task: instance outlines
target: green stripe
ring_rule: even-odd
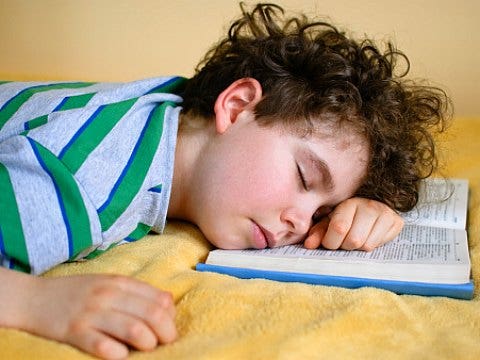
[[[93,251],[83,258],[90,260],[97,257],[102,254],[109,250],[117,245],[117,243],[112,243],[108,248],[103,250],[99,249],[97,249]]]
[[[0,85],[7,83],[13,82],[11,81],[0,81]]]
[[[26,129],[27,130],[31,130],[42,125],[46,124],[48,121],[48,115],[43,115],[28,121],[29,122],[26,122],[24,126]]]
[[[30,272],[28,253],[19,212],[15,196],[14,191],[8,171],[4,165],[0,163],[0,207],[1,211],[0,224],[0,228],[2,235],[3,244],[6,255],[18,261],[16,267],[21,271]]]
[[[89,125],[85,129],[81,129],[78,136],[61,156],[61,158],[73,173],[77,171],[89,155],[103,140],[123,116],[127,113],[137,100],[137,98],[131,99],[116,103],[105,105],[99,112]]]
[[[151,228],[152,227],[143,223],[138,223],[137,228],[126,237],[127,240],[128,238],[128,241],[134,241],[144,237],[146,235],[147,235]]]
[[[86,93],[88,94],[83,94],[74,96],[70,96],[62,105],[57,111],[61,111],[79,108],[85,106],[96,93]]]
[[[145,131],[144,135],[130,164],[122,180],[108,204],[99,214],[100,221],[103,231],[107,230],[127,208],[139,191],[146,176],[161,139],[163,131],[163,123],[166,108],[174,104],[170,102],[164,102],[153,110],[152,115]]]
[[[21,106],[31,98],[34,94],[47,91],[59,89],[70,89],[86,87],[90,86],[95,83],[78,82],[76,83],[61,83],[46,85],[39,86],[35,86],[29,89],[28,88],[19,92],[16,96],[9,100],[4,107],[0,110],[0,128],[2,128],[5,124],[18,110]]]
[[[150,231],[151,227],[151,226],[142,223],[138,223],[138,225],[136,229],[126,237],[127,241],[134,241],[139,239],[143,237]],[[114,247],[118,245],[117,243],[114,243],[107,247],[109,248],[103,250],[101,249],[97,249],[88,254],[85,258],[90,260],[91,259],[95,258],[109,250]]]
[[[77,184],[74,178],[61,161],[39,143],[35,143],[35,147],[37,151],[57,186],[59,194],[64,206],[64,215],[71,231],[70,239],[71,243],[71,250],[70,259],[75,258],[80,252],[92,245],[92,239],[90,229],[90,223],[87,211]]]

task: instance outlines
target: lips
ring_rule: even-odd
[[[263,249],[267,247],[274,247],[275,243],[273,234],[259,225],[257,223],[253,222],[253,239],[254,247],[259,249]]]
[[[268,240],[263,230],[257,223],[253,222],[253,247],[257,249],[263,249],[267,247],[268,245]]]

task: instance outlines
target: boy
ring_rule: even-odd
[[[167,216],[195,222],[211,243],[220,248],[263,248],[303,242],[308,249],[317,247],[370,250],[394,238],[403,226],[400,217],[391,209],[408,210],[416,203],[418,180],[429,175],[435,164],[435,154],[430,130],[436,126],[443,128],[445,99],[441,91],[402,82],[393,74],[395,50],[383,55],[370,42],[355,43],[326,23],[309,23],[305,18],[279,19],[280,8],[274,5],[258,5],[251,13],[245,12],[232,26],[228,36],[207,55],[193,79],[159,78],[124,84],[95,84],[83,83],[41,84],[7,83],[0,86],[0,184],[1,188],[0,245],[3,266],[39,274],[61,262],[95,256],[118,243],[139,239],[151,229],[161,233]],[[176,339],[174,302],[169,294],[130,278],[102,275],[55,278],[34,277],[0,267],[0,280],[11,290],[0,294],[3,309],[0,325],[17,328],[71,344],[102,358],[122,358],[128,354],[128,346],[145,351]]]

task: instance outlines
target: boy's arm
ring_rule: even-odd
[[[352,250],[356,249],[369,251],[394,239],[400,232],[403,227],[404,221],[397,213],[385,204],[372,200],[358,197],[354,197],[346,200],[335,207],[331,213],[323,218],[311,228],[309,234],[304,243],[305,247],[311,249],[318,248],[320,245],[329,249],[339,249]]]
[[[112,275],[93,275],[51,278],[36,277],[0,267],[0,282],[5,290],[0,292],[0,301],[3,310],[0,316],[0,326],[24,330],[41,336],[70,344],[96,356],[107,359],[125,358],[128,354],[128,346],[141,350],[151,350],[159,343],[168,343],[174,341],[177,336],[174,320],[175,312],[172,296],[147,284],[131,278]]]

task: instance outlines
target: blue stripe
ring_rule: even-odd
[[[57,196],[57,200],[60,207],[61,212],[66,229],[67,233],[69,253],[69,259],[73,253],[73,248],[71,227],[67,218],[64,203],[61,197],[60,191],[58,186],[53,175],[47,167],[40,155],[38,151],[37,147],[34,141],[27,137],[30,144],[39,163],[43,169],[50,177],[54,185],[55,191]]]
[[[14,267],[13,259],[9,257],[6,253],[4,245],[3,236],[3,234],[0,226],[0,253],[2,254],[3,258],[3,260],[7,260],[8,262],[8,267],[9,269],[13,269]]]
[[[156,193],[161,193],[162,191],[162,184],[155,186],[149,189],[148,190],[148,191]]]
[[[161,88],[166,86],[174,82],[180,78],[179,76],[175,77],[174,77],[161,84],[156,86],[144,94],[144,95],[149,94],[156,91],[156,90],[161,89]]]
[[[57,106],[53,111],[54,112],[58,111],[70,97],[65,97]]]
[[[155,106],[151,111],[145,123],[139,138],[137,141],[128,161],[122,172],[114,185],[114,186],[105,202],[101,205],[98,211],[100,213],[107,207],[112,200],[117,190],[127,173],[136,155],[144,137],[149,124],[150,123],[154,113],[157,108]]]
[[[3,238],[3,234],[1,229],[1,225],[0,227],[0,250],[1,254],[5,256],[6,254],[4,244]]]
[[[47,83],[33,86],[26,88],[22,90],[16,94],[6,102],[3,105],[0,109],[1,112],[6,106],[7,108],[8,104],[14,100],[23,93],[27,92],[28,91],[43,87],[47,87],[52,86],[54,87],[60,85],[76,84],[77,83],[67,82],[56,82],[52,83]]]
[[[58,158],[62,159],[66,152],[75,142],[78,138],[94,120],[105,106],[106,105],[101,105],[80,128],[74,135],[66,145],[60,152]]]

